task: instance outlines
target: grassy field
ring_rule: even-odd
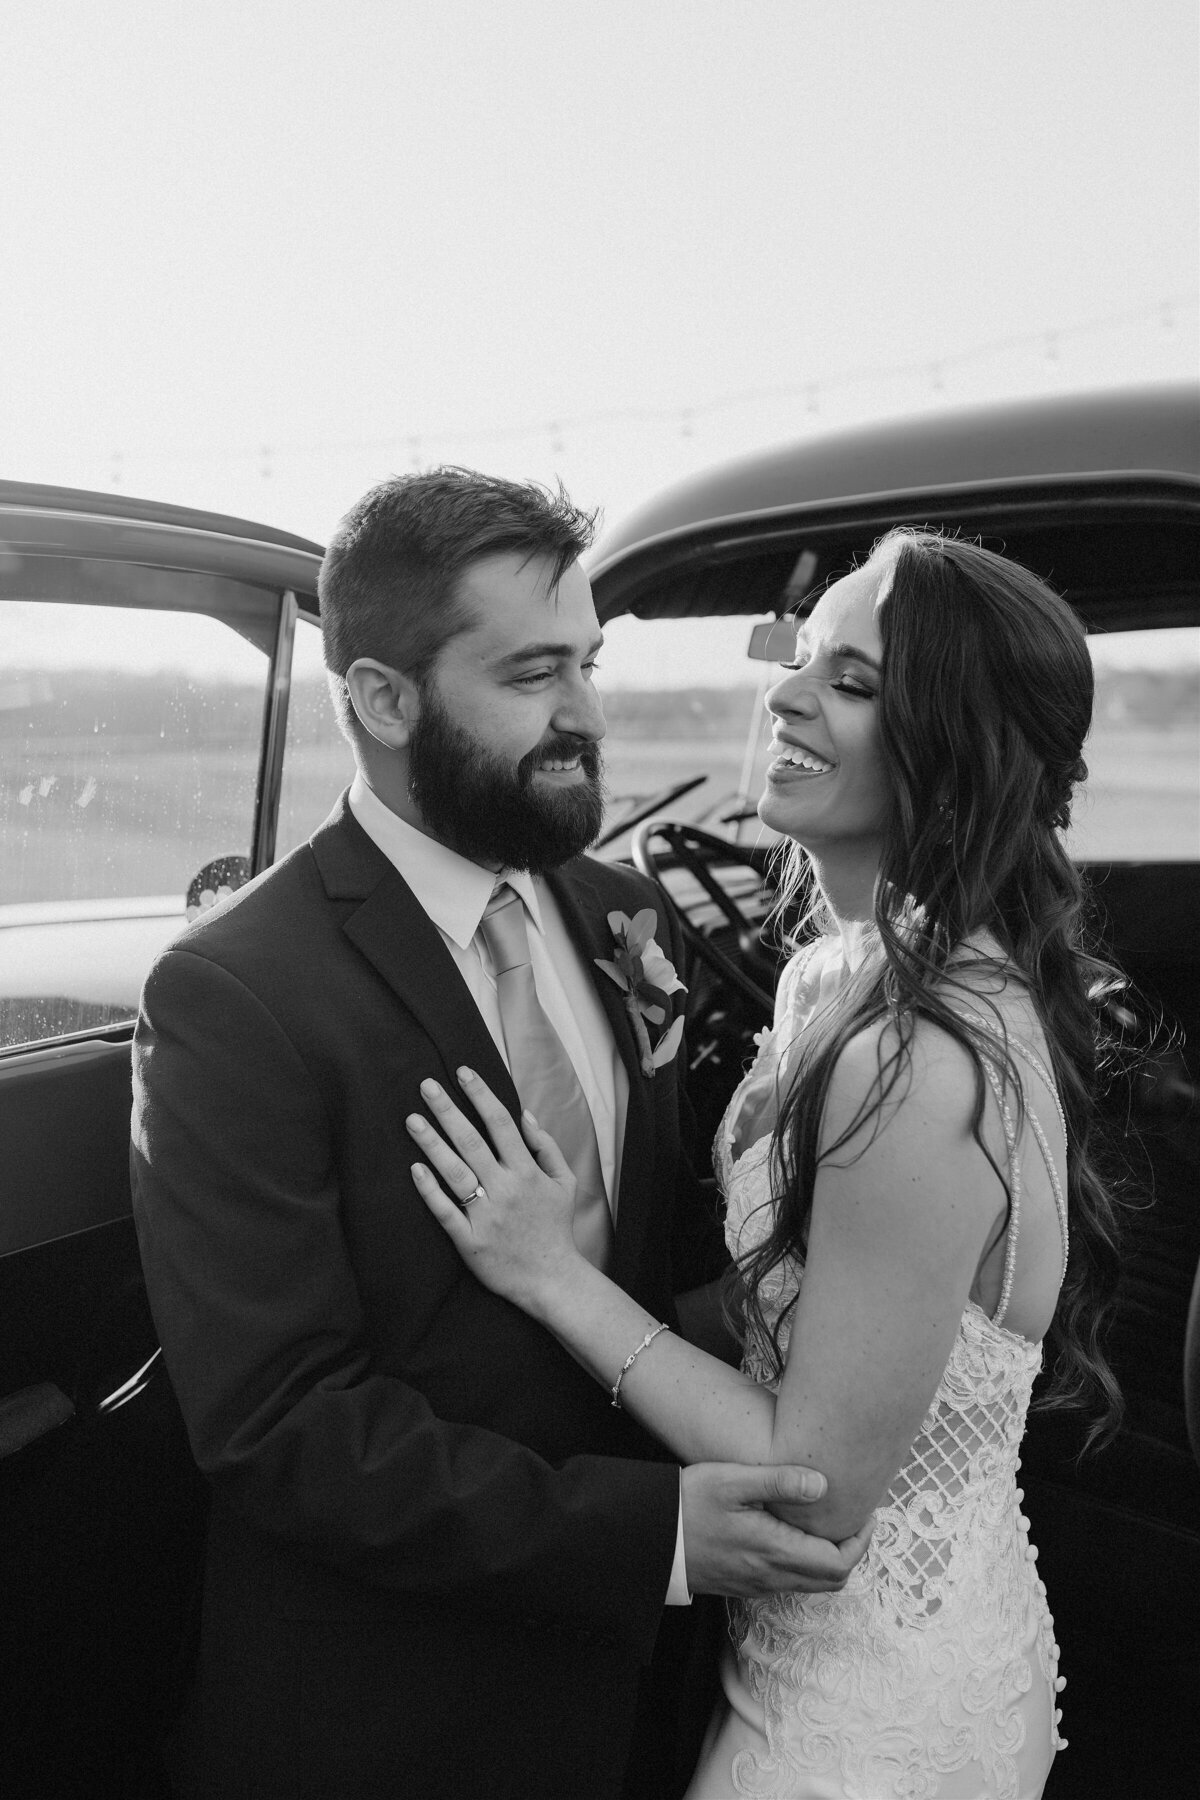
[[[144,729],[118,735],[110,731],[5,733],[0,742],[0,904],[182,893],[197,870],[213,857],[250,852],[258,752],[257,710],[243,703],[223,717],[206,714],[204,730],[191,734],[177,712],[168,736],[154,716],[138,721]],[[1087,752],[1092,776],[1077,809],[1071,849],[1086,860],[1191,860],[1200,858],[1200,722],[1186,706],[1154,726],[1141,705],[1134,713],[1102,709]],[[747,773],[745,741],[758,706],[752,689],[613,695],[606,746],[611,821],[624,817],[633,805],[698,772],[707,782],[672,808],[675,815],[715,825],[760,792],[767,748],[763,733]],[[279,853],[303,841],[321,821],[353,772],[348,749],[332,725],[327,702],[307,695],[293,711],[280,813]],[[753,840],[760,829],[752,820],[741,831]]]

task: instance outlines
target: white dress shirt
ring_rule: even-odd
[[[535,986],[539,1000],[569,1055],[592,1115],[610,1209],[615,1220],[630,1081],[591,976],[572,943],[556,901],[545,881],[526,872],[504,872],[503,877],[524,902]],[[358,823],[403,877],[442,938],[479,1009],[500,1054],[508,1067],[492,961],[479,928],[498,876],[407,823],[382,802],[358,772],[350,788],[349,805]],[[678,1521],[676,1548],[666,1604],[689,1603],[684,1557],[681,1504]]]

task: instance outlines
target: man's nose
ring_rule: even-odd
[[[606,735],[607,726],[601,699],[593,683],[581,678],[573,684],[570,691],[556,710],[552,723],[556,730],[598,742]]]

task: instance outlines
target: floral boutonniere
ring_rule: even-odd
[[[658,919],[653,908],[644,908],[631,917],[617,910],[607,914],[616,951],[613,960],[595,958],[596,964],[615,982],[625,995],[625,1007],[634,1029],[643,1075],[651,1077],[677,1054],[685,1025],[682,1013],[673,1021],[652,1047],[646,1025],[662,1028],[669,1016],[671,994],[688,991],[652,936]]]

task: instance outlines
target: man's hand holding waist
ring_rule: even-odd
[[[871,1518],[856,1535],[837,1545],[785,1521],[768,1508],[798,1508],[822,1496],[826,1482],[817,1472],[785,1465],[745,1465],[706,1463],[685,1467],[682,1472],[683,1533],[689,1587],[693,1592],[752,1598],[772,1592],[821,1592],[841,1589],[867,1547],[874,1522]]]

